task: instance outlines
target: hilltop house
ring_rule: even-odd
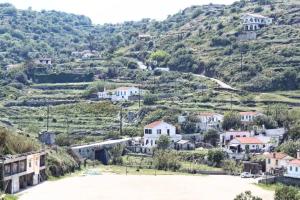
[[[144,146],[147,147],[151,148],[156,146],[157,145],[157,141],[161,135],[167,135],[169,136],[172,143],[174,143],[180,140],[181,140],[182,136],[177,134],[176,133],[176,127],[163,121],[156,121],[149,124],[144,127]]]
[[[266,158],[266,172],[273,174],[279,172],[279,171],[283,171],[286,169],[289,162],[290,161],[294,159],[290,156],[284,153],[276,152],[272,152],[274,153],[267,153],[265,154]]]
[[[28,185],[29,186],[35,185],[45,180],[46,178],[45,168],[46,168],[45,158],[46,154],[44,150],[40,152],[33,152],[25,154],[13,155],[9,155],[0,157],[0,179],[3,184],[0,184],[0,189],[6,193],[12,194],[17,192],[21,189],[25,189]]]
[[[229,145],[229,149],[234,151],[238,153],[243,152],[245,152],[248,148],[249,152],[255,152],[259,151],[265,147],[265,145],[262,141],[255,137],[238,137],[230,141]]]
[[[257,14],[247,13],[242,16],[241,19],[243,22],[244,30],[247,31],[255,31],[260,29],[265,26],[272,24],[272,18],[267,17]]]
[[[220,134],[220,144],[224,146],[225,145],[226,145],[232,140],[236,138],[245,137],[249,137],[254,136],[254,132],[250,131],[236,131],[230,130],[232,131],[223,132],[225,133]]]
[[[41,58],[37,60],[36,59],[36,64],[48,65],[52,65],[52,59],[50,58]]]
[[[205,131],[209,129],[219,129],[221,126],[222,121],[223,123],[224,116],[220,114],[216,113],[208,112],[202,112],[204,113],[199,113],[199,115],[197,116],[200,122],[198,123],[197,124],[197,128],[198,128]]]
[[[298,149],[297,155],[297,159],[294,159],[289,162],[288,161],[287,167],[286,174],[285,172],[284,176],[294,178],[300,179],[300,152]]]
[[[254,122],[255,117],[262,115],[261,113],[255,112],[241,112],[239,113],[241,117],[241,122],[245,124],[251,123]]]
[[[139,88],[133,87],[120,87],[113,90],[106,90],[105,88],[103,92],[98,92],[98,98],[101,99],[109,99],[113,101],[119,101],[130,100],[131,97],[140,95],[141,92]]]

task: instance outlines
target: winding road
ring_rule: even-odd
[[[221,81],[221,80],[209,77],[206,76],[201,74],[193,74],[194,76],[203,78],[210,79],[212,81],[216,82],[219,86],[221,88],[231,90],[236,90],[238,89],[234,88],[231,86]],[[142,62],[140,61],[137,61],[137,62],[139,69],[146,70],[150,69]]]

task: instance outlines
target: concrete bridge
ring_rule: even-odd
[[[83,160],[87,159],[94,160],[98,160],[102,162],[103,164],[107,164],[109,159],[109,157],[108,150],[118,145],[128,146],[130,142],[133,139],[129,138],[124,138],[126,139],[110,140],[102,142],[89,144],[85,145],[71,147],[72,152],[80,159],[84,159]]]

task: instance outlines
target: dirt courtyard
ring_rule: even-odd
[[[247,190],[260,197],[264,200],[273,200],[274,193],[271,191],[264,190],[254,185],[252,179],[241,179],[240,177],[226,176],[193,176],[171,175],[162,175],[158,176],[148,175],[110,175],[89,175],[65,178],[57,181],[48,181],[24,191],[19,194],[20,200],[106,200],[168,200],[166,199],[175,200],[233,200],[236,195]]]

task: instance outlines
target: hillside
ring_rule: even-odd
[[[247,1],[243,0],[228,6],[218,5],[194,6],[186,9],[160,22],[148,19],[136,22],[127,22],[120,24],[93,25],[89,18],[55,11],[46,11],[38,12],[30,10],[18,10],[10,4],[0,4],[0,11],[1,20],[0,29],[0,66],[3,70],[6,65],[25,63],[40,57],[53,57],[55,65],[62,64],[56,69],[63,71],[70,61],[74,61],[73,51],[94,50],[99,53],[102,60],[109,61],[104,65],[120,67],[128,67],[129,59],[138,59],[154,67],[168,67],[172,70],[197,73],[202,73],[208,76],[218,78],[239,88],[254,91],[292,90],[299,89],[299,76],[300,52],[299,43],[300,27],[299,2],[291,0],[282,2],[271,0],[263,0]],[[242,29],[241,15],[249,12],[261,14],[273,18],[273,24],[258,31],[256,40],[240,42],[237,37]],[[138,39],[140,34],[149,34],[152,38],[148,41]],[[16,79],[15,75],[2,72],[1,77]],[[241,65],[241,52],[242,54],[242,68]],[[118,58],[117,62],[113,61]]]

